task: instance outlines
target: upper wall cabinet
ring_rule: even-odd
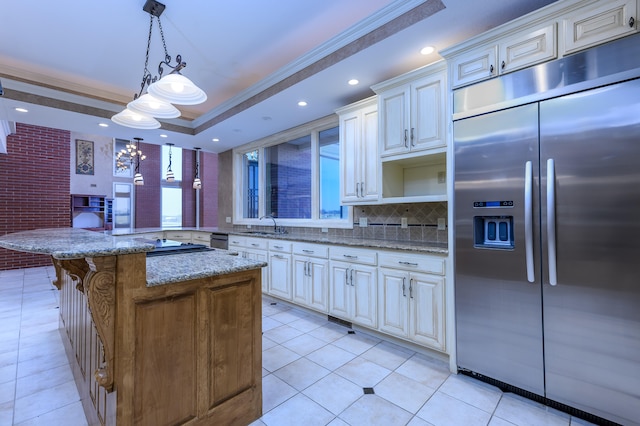
[[[452,75],[452,86],[456,87],[523,68],[552,59],[557,58],[556,29],[556,24],[550,24],[537,29],[522,31],[506,37],[498,42],[489,46],[463,54],[453,59],[451,63]]]
[[[564,34],[564,54],[571,53],[611,40],[637,32],[637,0],[619,0],[613,1],[609,0],[595,3],[568,15],[561,21]]]
[[[432,148],[446,146],[445,127],[444,123],[445,115],[446,67],[444,61],[436,64],[421,68],[412,72],[371,87],[378,95],[379,135],[380,156],[404,155]]]
[[[636,18],[638,0],[560,0],[554,3],[441,52],[448,62],[451,81],[451,86],[455,88],[547,61],[636,32],[637,28]]]
[[[378,185],[378,121],[377,102],[375,96],[342,108],[335,111],[339,115],[340,139],[340,191],[342,204],[369,204],[377,202],[379,194]]]

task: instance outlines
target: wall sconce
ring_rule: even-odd
[[[202,184],[201,180],[199,176],[199,150],[202,148],[197,147],[195,148],[196,152],[195,174],[195,175],[193,183],[193,189],[197,190],[202,189]]]

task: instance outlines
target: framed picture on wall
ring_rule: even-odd
[[[77,139],[76,142],[76,174],[83,175],[94,175],[94,141],[89,141]]]
[[[131,141],[115,138],[114,137],[113,148],[114,146],[113,155],[113,176],[117,177],[121,177],[132,178],[134,165],[129,161],[127,161],[129,157],[127,156],[122,157],[121,156],[119,160],[118,152],[127,152],[127,146]]]

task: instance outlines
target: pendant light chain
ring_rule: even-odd
[[[165,59],[167,62],[171,62],[171,57],[169,56],[167,47],[160,18],[158,15],[157,20],[162,42],[165,55]]]

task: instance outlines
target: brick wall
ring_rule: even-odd
[[[221,226],[218,221],[218,154],[210,153],[200,152],[200,175],[203,185],[201,192],[200,205],[200,210],[201,226],[208,227],[212,227]]]
[[[21,231],[42,228],[58,228],[70,226],[70,190],[69,186],[70,166],[70,132],[68,131],[16,123],[16,133],[7,137],[7,155],[0,155],[0,235]],[[50,256],[12,251],[0,248],[0,270],[51,265]]]
[[[196,198],[196,192],[193,188],[193,180],[195,172],[195,151],[191,150],[183,149],[182,154],[182,225],[186,227],[196,227],[196,212],[195,208]]]
[[[147,158],[140,163],[140,171],[144,178],[144,185],[140,186],[134,186],[135,198],[135,228],[161,227],[161,189],[160,185],[161,181],[161,146],[157,145],[141,143],[140,147],[143,153]]]

